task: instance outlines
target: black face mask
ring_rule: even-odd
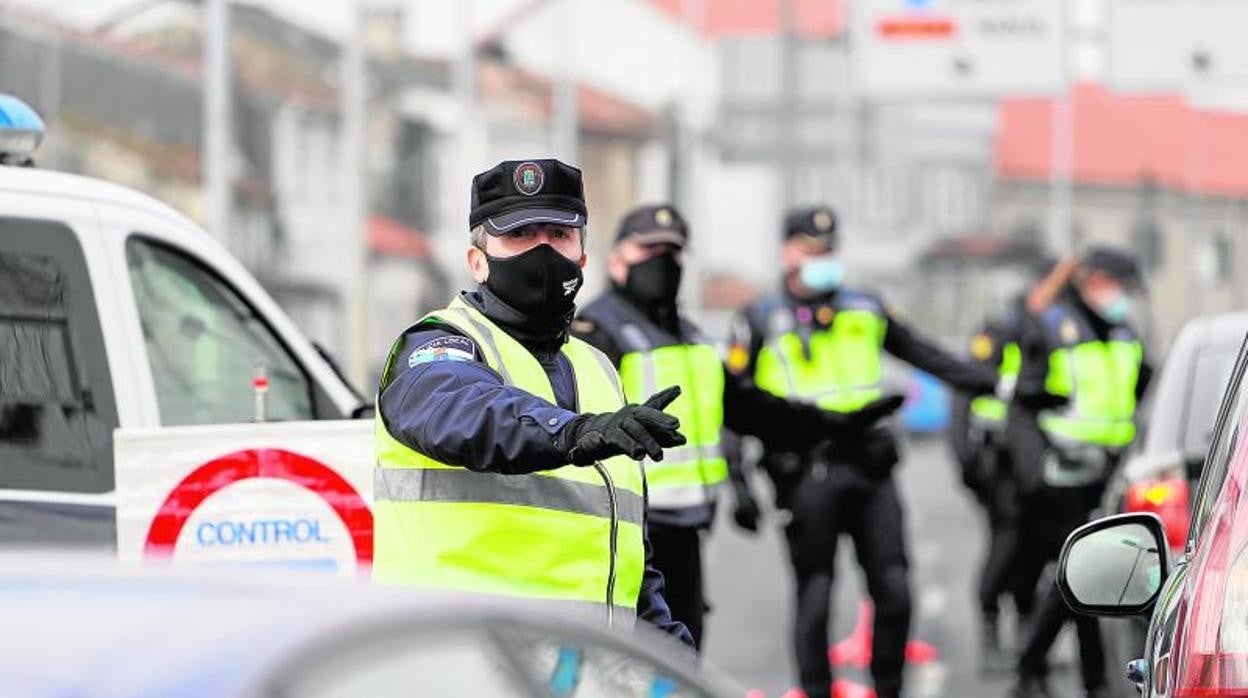
[[[537,318],[565,316],[574,309],[574,301],[583,281],[582,269],[576,261],[570,260],[545,243],[518,255],[502,258],[487,255],[489,273],[484,285],[502,301],[523,314]]]
[[[673,253],[662,253],[630,267],[624,285],[624,290],[635,299],[644,303],[665,304],[674,303],[678,294],[683,271],[683,267]]]

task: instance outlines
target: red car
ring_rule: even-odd
[[[1162,520],[1152,513],[1124,514],[1093,522],[1072,533],[1065,545],[1059,567],[1059,584],[1068,603],[1076,612],[1100,616],[1151,615],[1143,655],[1128,666],[1128,676],[1147,698],[1179,698],[1248,696],[1248,505],[1248,405],[1248,350],[1241,348],[1232,378],[1223,400],[1199,484],[1192,501],[1192,519],[1181,555],[1174,565]]]

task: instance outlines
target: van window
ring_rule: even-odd
[[[72,230],[58,222],[0,216],[0,488],[84,492],[105,492],[113,489],[112,432],[119,424],[99,318],[83,252]]]
[[[310,379],[274,333],[249,304],[221,278],[184,253],[141,236],[132,236],[127,244],[127,259],[163,426],[251,422],[255,417],[256,392],[252,382],[258,375],[266,376],[269,386],[265,399],[265,418],[270,421],[315,419]]]
[[[1248,344],[1241,348],[1227,392],[1222,401],[1212,443],[1206,458],[1192,513],[1192,520],[1189,532],[1189,546],[1198,539],[1233,464],[1234,455],[1239,452],[1238,445],[1248,417],[1248,383],[1244,379],[1245,370],[1248,366]]]

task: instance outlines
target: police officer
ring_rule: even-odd
[[[1020,565],[1023,575],[1035,581],[1046,563],[1055,560],[1067,535],[1086,520],[1100,499],[1105,484],[1122,452],[1135,439],[1135,408],[1153,376],[1139,336],[1128,323],[1130,305],[1128,291],[1141,282],[1134,258],[1113,248],[1099,247],[1089,250],[1078,262],[1068,261],[1058,265],[1042,287],[1033,292],[1020,341],[1021,367],[1007,423],[1007,437],[1022,498]],[[1014,696],[1048,696],[1046,654],[1070,613],[1051,584],[1033,619],[1018,663],[1018,680],[1012,692]],[[1106,687],[1103,650],[1096,619],[1076,616],[1083,684],[1089,695],[1099,695]]]
[[[675,207],[667,204],[635,208],[622,219],[607,265],[611,288],[583,309],[572,330],[605,353],[618,366],[627,399],[643,399],[661,385],[678,385],[683,393],[667,410],[680,420],[687,444],[665,452],[663,462],[645,461],[649,491],[650,532],[656,568],[662,573],[673,617],[688,626],[696,644],[701,645],[705,604],[700,539],[714,518],[718,487],[728,476],[728,467],[720,447],[722,427],[757,436],[782,448],[807,447],[833,437],[853,438],[901,405],[901,399],[878,401],[859,411],[846,414],[827,411],[811,405],[786,401],[747,385],[739,378],[727,373],[717,350],[678,310],[677,299],[683,272],[683,254],[689,238],[688,225]]]
[[[995,389],[996,373],[947,354],[900,322],[878,297],[843,286],[844,267],[837,255],[836,218],[831,210],[820,207],[793,211],[784,219],[782,252],[783,292],[755,304],[738,320],[728,366],[740,375],[751,376],[757,386],[776,395],[810,401],[830,410],[852,410],[880,396],[885,351],[972,394],[989,393]],[[864,438],[825,449],[787,454],[768,449],[765,463],[793,517],[786,531],[797,581],[795,648],[802,690],[812,698],[830,695],[831,672],[828,660],[828,620],[837,541],[843,532],[852,538],[875,608],[871,671],[879,697],[899,696],[911,610],[901,503],[890,473],[900,457],[893,434],[879,427]]]
[[[374,580],[484,596],[512,598],[561,615],[628,627],[638,617],[690,646],[693,642],[685,626],[673,620],[663,597],[663,579],[649,563],[641,456],[661,462],[664,449],[684,444],[677,419],[660,411],[680,393],[678,388],[662,391],[641,405],[625,403],[616,371],[601,352],[567,335],[585,262],[584,235],[587,214],[580,171],[556,160],[507,161],[473,178],[467,265],[478,286],[407,329],[393,345],[380,380],[376,432]]]
[[[1008,672],[1011,667],[1000,641],[1000,598],[1010,592],[1020,619],[1031,612],[1033,596],[1017,583],[1017,575],[1013,574],[1017,543],[1017,494],[1004,436],[1008,404],[994,395],[969,396],[958,394],[951,399],[950,440],[961,469],[963,482],[983,509],[987,520],[987,549],[979,576],[977,599],[981,615],[980,659],[982,673],[989,674]],[[1000,374],[998,385],[1011,392],[1021,361],[1018,343],[1023,299],[1019,298],[1006,313],[987,322],[970,342],[971,359]]]

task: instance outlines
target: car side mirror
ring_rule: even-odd
[[[1065,602],[1074,612],[1095,616],[1125,616],[1146,614],[1152,608],[1171,569],[1171,560],[1163,524],[1157,515],[1150,513],[1129,513],[1103,518],[1084,525],[1070,535],[1063,546],[1058,569],[1058,585]]]

